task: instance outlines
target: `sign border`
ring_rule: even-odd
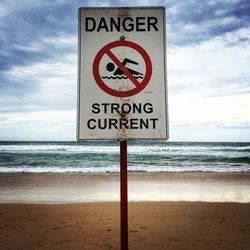
[[[77,141],[118,141],[122,141],[118,138],[114,139],[108,138],[109,139],[103,138],[99,139],[93,138],[80,138],[80,92],[81,88],[80,84],[81,76],[80,78],[81,60],[81,10],[117,10],[121,9],[125,10],[132,9],[162,9],[163,13],[163,36],[164,64],[165,68],[164,69],[164,85],[166,93],[165,96],[165,107],[166,113],[165,117],[166,121],[166,138],[130,138],[126,138],[127,141],[133,141],[137,140],[146,141],[153,141],[157,140],[166,141],[169,139],[168,110],[168,100],[167,96],[168,92],[167,83],[167,59],[166,50],[167,52],[166,43],[166,13],[165,6],[137,6],[135,7],[82,7],[78,8],[78,49],[77,80],[77,109],[76,120],[77,118],[76,125],[77,123],[76,130],[76,137]]]

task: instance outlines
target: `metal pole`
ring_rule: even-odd
[[[128,195],[127,174],[127,141],[120,141],[120,197],[121,201],[120,208],[120,212],[121,240],[121,250],[128,250]]]

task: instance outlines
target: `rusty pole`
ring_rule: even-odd
[[[121,199],[120,208],[120,225],[121,233],[121,250],[128,250],[128,195],[127,174],[127,141],[120,141],[120,201]]]

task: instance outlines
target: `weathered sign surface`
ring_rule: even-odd
[[[166,82],[165,47],[165,9],[161,7],[149,7],[147,8],[79,8],[79,52],[78,75],[78,140],[114,140],[143,139],[168,139],[167,116]]]

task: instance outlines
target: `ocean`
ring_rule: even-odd
[[[250,172],[250,143],[189,142],[144,141],[138,142],[128,141],[128,171],[133,172],[212,172],[220,173],[233,172],[239,173],[242,172]],[[79,143],[75,142],[0,142],[0,173],[15,173],[19,172],[40,173],[73,173],[77,172],[86,173],[98,173],[119,172],[119,141],[109,142],[97,141],[99,142],[83,142]]]

